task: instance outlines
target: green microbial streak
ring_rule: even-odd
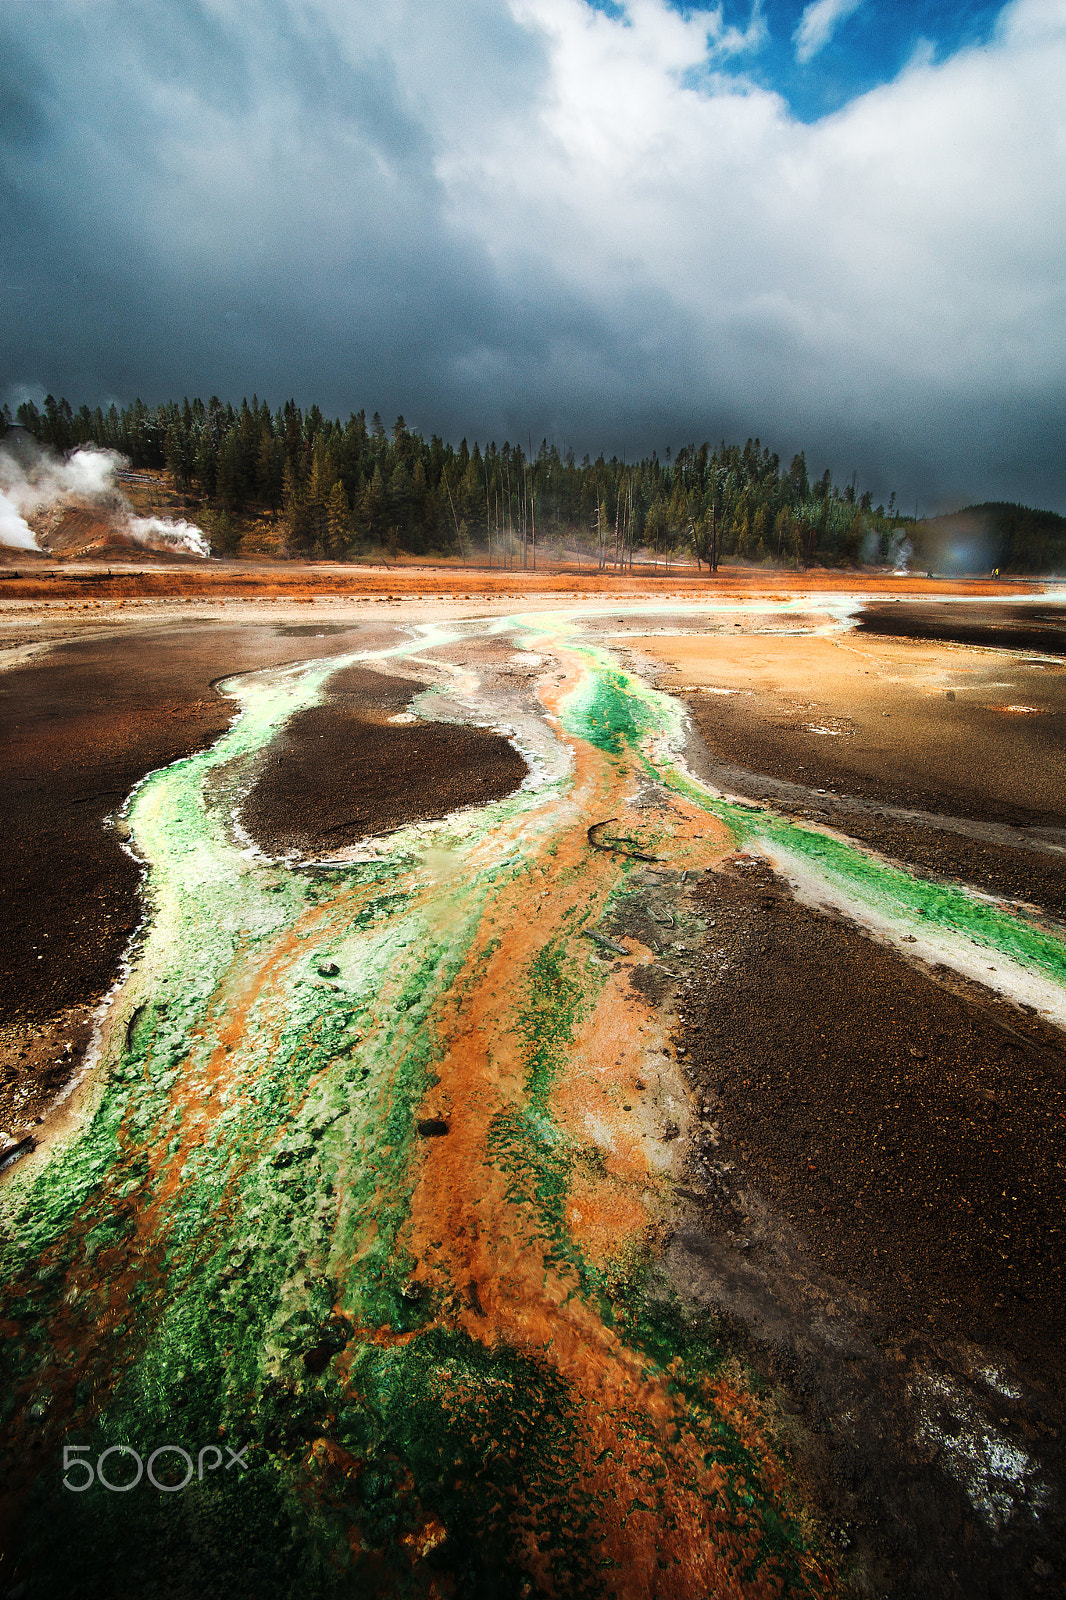
[[[526,1073],[525,1088],[531,1109],[545,1114],[551,1088],[566,1066],[577,1020],[585,1000],[584,989],[572,972],[567,939],[560,937],[547,941],[530,963],[525,985],[525,999],[516,1016],[516,1027],[525,1044]]]
[[[960,936],[1046,976],[1066,988],[1066,946],[1058,935],[966,889],[913,876],[851,845],[761,810],[714,799],[671,758],[683,742],[684,710],[678,703],[617,668],[603,665],[610,658],[590,650],[595,681],[610,680],[604,690],[582,688],[568,709],[567,727],[613,753],[624,740],[643,738],[645,758],[650,738],[658,742],[653,768],[659,780],[724,823],[738,844],[776,846],[801,858],[825,879],[877,913],[924,932]],[[617,709],[618,702],[629,697],[634,705],[627,714]]]
[[[569,934],[548,940],[531,961],[523,979],[524,997],[515,1017],[515,1030],[524,1048],[526,1105],[509,1107],[494,1115],[488,1133],[489,1160],[507,1177],[507,1202],[525,1208],[545,1249],[547,1264],[572,1269],[583,1291],[599,1300],[603,1280],[573,1243],[565,1223],[572,1167],[588,1153],[558,1127],[548,1108],[552,1088],[566,1073],[578,1024],[594,1004],[604,974],[584,961],[579,972]]]
[[[631,1347],[641,1351],[653,1367],[673,1372],[671,1385],[692,1430],[701,1441],[705,1466],[721,1465],[730,1474],[723,1492],[728,1505],[754,1515],[760,1532],[756,1552],[745,1578],[749,1582],[769,1560],[782,1580],[785,1594],[809,1592],[797,1559],[811,1550],[797,1522],[773,1503],[763,1485],[762,1466],[716,1409],[707,1403],[705,1385],[720,1375],[729,1353],[706,1313],[697,1318],[682,1305],[664,1280],[658,1283],[650,1273],[637,1286],[629,1285],[615,1299],[617,1326]],[[744,1380],[753,1393],[760,1387],[756,1375],[747,1369]]]
[[[778,843],[808,862],[815,863],[826,880],[878,910],[887,902],[898,915],[911,921],[919,919],[925,931],[935,930],[960,934],[991,951],[997,951],[1025,966],[1039,968],[1058,983],[1066,983],[1066,948],[1054,934],[961,887],[918,878],[828,836],[794,826],[764,814],[748,822],[753,839],[765,839],[770,848]]]
[[[673,703],[621,669],[606,652],[590,646],[576,649],[575,653],[585,659],[589,668],[579,683],[563,701],[560,709],[563,726],[569,734],[585,740],[609,755],[617,757],[628,754],[636,758],[649,776],[658,776],[645,748],[648,736],[663,733],[678,721]]]
[[[422,903],[410,892],[411,856],[329,872],[287,873],[255,860],[232,840],[226,820],[258,753],[288,716],[314,702],[337,662],[241,683],[243,716],[215,747],[148,778],[128,808],[135,841],[149,863],[150,934],[123,996],[129,1045],[101,1076],[98,1099],[83,1127],[31,1183],[10,1185],[5,1208],[20,1250],[7,1249],[3,1270],[21,1295],[24,1338],[4,1344],[4,1394],[29,1393],[38,1434],[59,1460],[61,1443],[132,1444],[143,1454],[168,1441],[194,1451],[220,1437],[252,1446],[249,1476],[210,1479],[172,1500],[156,1494],[63,1496],[64,1539],[54,1540],[56,1481],[40,1476],[29,1520],[31,1594],[112,1594],[116,1571],[132,1592],[166,1569],[183,1573],[190,1587],[256,1595],[352,1592],[348,1530],[353,1516],[379,1557],[372,1588],[389,1587],[411,1568],[395,1541],[432,1506],[449,1525],[449,1564],[472,1594],[521,1594],[506,1461],[550,1551],[557,1592],[594,1593],[601,1583],[588,1555],[598,1508],[572,1486],[569,1442],[578,1427],[567,1385],[538,1360],[423,1324],[431,1311],[401,1294],[410,1266],[397,1246],[416,1172],[411,1124],[440,1056],[433,1009],[454,982],[483,915],[490,868]],[[528,1104],[499,1116],[489,1146],[555,1262],[612,1315],[601,1284],[568,1239],[564,1208],[574,1162],[593,1156],[563,1136],[547,1110],[596,976],[554,939],[531,962],[517,1024],[526,1051]],[[590,650],[593,672],[565,710],[566,725],[610,755],[636,754],[651,773],[650,744],[679,737],[678,708]],[[332,1365],[314,1378],[302,1358],[336,1334],[335,1307],[353,1322],[415,1335],[400,1347],[359,1346],[347,1386]],[[326,1432],[360,1459],[357,1486],[338,1493],[327,1481],[308,1497],[307,1443]],[[453,844],[460,850],[523,818],[551,835],[543,791],[484,808]],[[679,1354],[696,1377],[707,1369],[656,1310],[630,1322],[630,1338],[660,1368]],[[74,1398],[60,1396],[50,1331],[62,1322],[94,1356]],[[709,1416],[698,1423],[731,1462],[738,1442]],[[227,1054],[219,1036],[237,1008],[243,1033]],[[181,1132],[202,1106],[210,1107],[191,1148]],[[63,1311],[71,1271],[92,1275]],[[335,987],[317,976],[324,957],[341,969]],[[110,1295],[120,1315],[110,1331],[98,1314]]]
[[[256,1442],[258,1398],[273,1380],[290,1390],[304,1378],[302,1359],[338,1300],[362,1320],[410,1327],[418,1315],[398,1293],[404,1268],[393,1247],[410,1195],[412,1110],[424,1094],[436,1047],[427,1021],[434,1002],[451,981],[477,923],[476,894],[443,943],[403,894],[371,894],[352,916],[350,869],[334,902],[321,878],[282,874],[251,861],[231,842],[217,795],[229,799],[248,759],[288,715],[313,700],[329,665],[284,685],[285,692],[247,692],[245,715],[214,749],[155,775],[138,790],[129,811],[135,838],[151,864],[152,929],[130,985],[129,1047],[103,1080],[99,1102],[83,1131],[40,1173],[13,1219],[20,1260],[7,1251],[6,1276],[17,1283],[27,1257],[49,1263],[31,1303],[35,1337],[4,1352],[6,1391],[26,1382],[38,1365],[71,1267],[100,1268],[134,1313],[109,1335],[90,1325],[84,1336],[100,1346],[96,1380],[63,1422],[62,1439],[94,1446],[127,1441],[144,1453],[176,1433],[191,1450],[219,1435]],[[216,1089],[207,1071],[228,1001],[313,908],[316,918],[304,959],[281,975],[281,995],[265,995],[245,1011],[243,1036]],[[100,1560],[123,1545],[156,1547],[155,1502],[115,1496],[105,1510],[111,1533]],[[186,1105],[214,1101],[200,1141],[176,1174],[169,1168],[181,1122],[176,1090]],[[48,1488],[42,1483],[29,1537],[48,1570]],[[325,946],[343,972],[338,994],[314,972]],[[154,1236],[133,1247],[133,1216],[155,1206]],[[370,1035],[352,1056],[352,1020],[362,1020]],[[360,1257],[358,1240],[372,1217],[374,1246]],[[259,1486],[273,1516],[282,1486]],[[376,914],[388,918],[384,931],[369,936],[364,925]],[[206,805],[205,778],[228,777]],[[130,1213],[114,1213],[116,1190],[129,1194]],[[37,1401],[46,1412],[53,1395],[44,1383]]]
[[[639,702],[627,690],[622,673],[600,670],[591,678],[592,692],[574,707],[573,729],[583,728],[586,739],[602,751],[615,756],[636,749],[646,724]]]
[[[527,1578],[513,1520],[533,1516],[539,1547],[546,1552],[559,1592],[576,1595],[601,1593],[591,1549],[598,1508],[592,1498],[574,1490],[569,1465],[582,1421],[564,1381],[546,1363],[503,1346],[490,1349],[457,1332],[434,1329],[406,1346],[383,1351],[368,1345],[360,1353],[352,1374],[363,1401],[339,1417],[340,1441],[366,1464],[359,1486],[358,1520],[373,1548],[384,1549],[413,1523],[417,1504],[432,1506],[450,1531],[449,1568],[464,1576],[460,1591],[474,1595],[518,1597]],[[414,1496],[405,1499],[398,1486],[405,1469],[414,1478]]]

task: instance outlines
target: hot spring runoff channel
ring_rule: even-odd
[[[827,1579],[739,1363],[656,1279],[655,1262],[680,1144],[662,1135],[686,1099],[658,1012],[637,990],[598,926],[647,870],[701,872],[740,846],[761,852],[797,885],[934,961],[995,974],[998,985],[1066,1018],[1066,954],[1060,939],[986,896],[917,879],[832,835],[723,799],[683,765],[684,710],[580,632],[576,612],[425,626],[397,648],[244,676],[225,685],[241,714],[215,747],[147,777],[124,808],[135,850],[146,865],[147,923],[101,1025],[98,1057],[64,1132],[10,1173],[4,1190],[3,1395],[9,1540],[25,1595],[124,1593],[150,1578],[158,1594],[194,1581],[248,1594],[427,1593],[444,1573],[469,1594],[669,1592],[678,1596],[824,1593]],[[235,816],[269,741],[348,662],[430,663],[438,678],[412,709],[502,727],[528,758],[532,776],[513,795],[310,864],[268,861],[242,837]],[[446,656],[457,640],[487,633],[508,637],[527,661],[535,701]],[[617,849],[593,849],[586,831],[602,819]],[[630,939],[633,962],[655,958]]]

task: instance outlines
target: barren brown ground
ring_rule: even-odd
[[[776,637],[747,633],[719,636],[632,639],[632,646],[672,669],[660,680],[664,689],[705,690],[687,697],[699,730],[719,760],[810,788],[838,789],[898,806],[961,815],[1011,825],[1062,828],[1066,823],[1066,661],[908,639],[882,638],[866,631],[841,637]],[[1066,648],[1062,623],[1050,642]]]
[[[380,835],[409,822],[447,814],[465,805],[486,803],[516,788],[528,773],[527,765],[503,736],[478,728],[422,721],[398,726],[392,719],[403,714],[422,683],[353,665],[336,673],[322,704],[293,718],[273,745],[240,817],[249,834],[273,853],[335,850],[369,835]]]

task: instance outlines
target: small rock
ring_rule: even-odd
[[[680,1128],[674,1123],[668,1123],[664,1129],[662,1137],[665,1142],[676,1140],[680,1135]]]
[[[31,1135],[21,1134],[15,1134],[12,1142],[6,1143],[0,1150],[0,1166],[5,1166],[27,1154],[36,1148],[36,1141]]]
[[[317,970],[319,975],[323,977],[336,977],[339,973],[339,968],[336,963],[330,962],[318,966]]]
[[[320,1345],[335,1354],[343,1349],[353,1335],[353,1325],[347,1317],[338,1314],[328,1318],[320,1330]]]

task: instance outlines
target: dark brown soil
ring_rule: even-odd
[[[0,1133],[14,1138],[37,1122],[83,1063],[92,1034],[93,1008],[89,1003],[65,1007],[47,1019],[30,1019],[0,1022]],[[3,1148],[10,1141],[0,1137],[0,1165],[3,1161]]]
[[[356,665],[335,675],[326,702],[293,718],[273,745],[241,813],[242,825],[261,846],[273,853],[337,850],[370,834],[380,834],[415,821],[442,816],[467,804],[484,804],[514,791],[527,775],[527,764],[503,736],[461,724],[419,722],[396,725],[387,719],[403,711],[423,686],[415,680],[386,676]]]
[[[1038,693],[1056,709],[1043,716],[1012,716],[996,708],[907,694],[895,685],[894,712],[850,737],[826,738],[782,714],[768,698],[691,696],[688,700],[691,716],[709,750],[717,760],[767,777],[910,809],[945,813],[1016,828],[1066,828],[1066,675],[1059,667],[1049,668],[1036,688],[1028,674],[1014,666],[1010,675],[1023,684],[1014,691],[1020,701]],[[857,716],[852,706],[829,704],[830,713]]]
[[[727,696],[691,694],[685,698],[696,734],[690,757],[700,774],[729,792],[768,801],[779,811],[826,824],[918,870],[1036,906],[1055,918],[1066,920],[1066,678],[1062,665],[1030,663],[1017,656],[959,652],[958,690],[930,689],[921,667],[921,644],[896,663],[868,656],[845,640],[838,660],[854,664],[836,684],[814,677],[802,684],[784,663],[759,678],[760,692]],[[906,604],[868,605],[862,616],[868,631],[890,631],[899,617],[901,633],[936,640],[980,635],[980,643],[1004,649],[1017,647],[1016,624],[1038,629],[1046,650],[1066,651],[1066,611],[1063,607]],[[837,720],[844,729],[841,737],[825,737],[816,726]],[[795,708],[798,693],[816,696],[801,713]],[[1034,705],[1038,715],[1011,710],[1011,702]]]
[[[771,1388],[778,1426],[830,1542],[839,1547],[847,1594],[896,1600],[1023,1600],[1057,1594],[1066,1559],[1064,1520],[1066,1300],[1066,1040],[1038,1021],[988,997],[946,987],[845,923],[798,906],[765,865],[739,861],[703,880],[688,896],[706,931],[697,957],[679,970],[680,1046],[699,1116],[665,1266],[671,1286],[725,1322]]]
[[[931,600],[917,604],[904,601],[866,604],[857,625],[857,631],[886,636],[952,642],[997,648],[1060,655],[1066,654],[1066,623],[1062,606],[1037,602],[1023,605],[985,604],[970,599],[965,606],[941,603]]]
[[[0,736],[5,752],[5,782],[0,791],[0,935],[6,955],[0,967],[0,1021],[16,1017],[42,1018],[107,990],[138,916],[139,869],[104,822],[144,774],[210,743],[229,725],[235,706],[211,687],[216,677],[293,659],[294,645],[271,626],[244,629],[195,626],[130,633],[57,645],[42,658],[0,676]],[[321,639],[315,652],[325,655],[352,648],[351,634]]]
[[[990,997],[983,1004],[951,991],[845,923],[795,904],[766,868],[740,866],[708,877],[698,892],[700,910],[717,924],[708,939],[707,973],[688,998],[685,1043],[701,1089],[719,1098],[722,1149],[807,1237],[815,1257],[828,1272],[872,1292],[889,1321],[970,1340],[998,1344],[1039,1361],[1058,1361],[1066,1349],[1066,1038]]]

